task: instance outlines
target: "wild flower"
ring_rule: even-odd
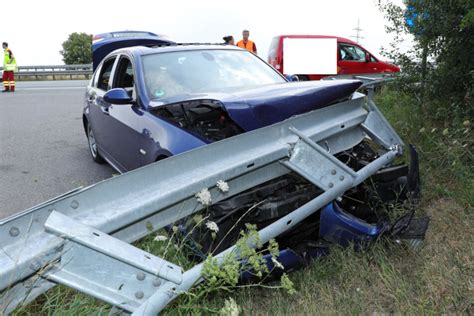
[[[207,188],[203,188],[200,192],[198,192],[195,196],[198,202],[205,206],[211,205],[212,200],[211,198],[211,194]]]
[[[419,131],[420,133],[424,133],[426,131],[425,127],[421,128]]]
[[[449,131],[447,127],[446,129],[443,130],[442,133],[444,136],[448,135]]]
[[[216,233],[220,230],[219,229],[216,223],[212,221],[208,221],[207,223],[206,221],[206,227],[210,230]]]
[[[203,218],[204,217],[200,214],[197,214],[193,216],[193,220],[195,224],[198,224],[202,222]]]
[[[224,307],[219,311],[219,315],[226,316],[239,316],[242,311],[242,310],[238,304],[237,304],[233,298],[229,298],[225,300]]]
[[[154,241],[165,241],[169,238],[167,236],[161,235],[157,235],[154,239]]]
[[[228,183],[222,180],[218,180],[220,181],[217,181],[217,187],[221,192],[226,193],[229,191],[229,187]]]

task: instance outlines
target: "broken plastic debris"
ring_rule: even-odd
[[[280,269],[284,270],[284,266],[276,259],[273,257],[272,256],[272,261],[275,267]]]

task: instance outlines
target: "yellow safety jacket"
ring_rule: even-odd
[[[7,47],[4,51],[4,58],[3,65],[4,71],[15,71],[17,70],[17,66],[15,57],[12,54],[10,49],[8,48]]]

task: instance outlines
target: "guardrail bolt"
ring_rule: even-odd
[[[144,280],[146,276],[145,273],[141,272],[139,272],[136,277],[137,277],[137,280],[142,281]]]
[[[159,278],[155,278],[157,279],[154,279],[152,283],[153,285],[153,286],[157,287],[160,286],[161,282]]]
[[[331,181],[328,185],[329,188],[332,188],[334,185]]]
[[[344,180],[344,176],[342,174],[339,178],[340,181],[343,181]]]
[[[135,297],[138,299],[142,299],[144,297],[144,293],[142,291],[138,291],[135,293]]]
[[[73,200],[71,203],[71,208],[76,209],[79,207],[79,202],[77,200]]]
[[[20,234],[20,230],[16,227],[11,227],[9,231],[10,236],[12,237],[16,237]]]
[[[337,173],[335,169],[333,169],[332,171],[331,169],[331,174],[334,175]]]

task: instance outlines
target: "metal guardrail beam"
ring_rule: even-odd
[[[189,289],[201,277],[201,264],[183,273],[174,265],[127,244],[205,208],[194,195],[204,188],[208,188],[215,203],[290,172],[295,171],[326,192],[260,231],[261,240],[266,241],[284,232],[374,173],[401,153],[401,141],[372,103],[366,108],[364,95],[355,92],[353,99],[292,118],[274,125],[243,134],[178,155],[83,189],[75,191],[4,220],[0,221],[0,291],[0,310],[8,314],[19,304],[28,302],[56,284],[64,284],[114,305],[123,310],[140,315],[152,315],[161,310],[182,291]],[[375,131],[374,141],[386,147],[386,153],[358,172],[347,170],[333,155],[353,147],[367,137],[366,129]],[[215,185],[221,179],[229,184],[230,192],[222,193]],[[159,262],[164,270],[153,269],[147,264],[148,260]],[[219,261],[226,252],[234,251],[234,246],[216,257]]]
[[[14,74],[20,80],[27,77],[33,77],[37,79],[41,77],[52,77],[54,81],[55,77],[60,77],[69,76],[71,80],[73,76],[83,76],[88,78],[92,75],[93,71],[92,64],[77,64],[75,65],[51,65],[29,66],[18,66],[18,71]],[[0,67],[0,72],[4,68]]]

